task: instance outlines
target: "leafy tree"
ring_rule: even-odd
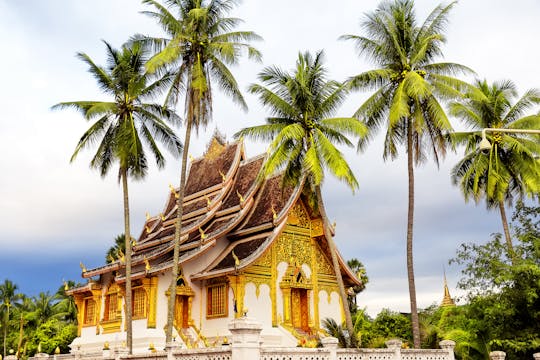
[[[179,252],[184,192],[188,151],[191,139],[192,128],[198,130],[201,126],[205,126],[211,121],[213,97],[212,83],[217,83],[222,91],[246,111],[248,107],[228,66],[238,64],[242,50],[247,50],[249,58],[260,59],[260,53],[248,43],[261,38],[251,31],[232,31],[242,20],[225,16],[236,6],[237,0],[176,0],[166,1],[167,7],[154,0],[143,0],[144,4],[151,5],[155,10],[143,12],[155,19],[165,32],[169,38],[152,38],[139,35],[134,37],[134,41],[141,42],[157,49],[157,53],[148,61],[147,68],[152,72],[157,71],[164,66],[170,66],[175,75],[166,99],[166,104],[175,105],[181,93],[185,92],[185,119],[186,129],[177,203],[177,218],[174,242],[173,264],[179,264]],[[166,342],[171,342],[174,317],[175,298],[171,296],[169,300],[166,333]],[[173,266],[170,294],[175,294],[178,266]]]
[[[540,325],[537,320],[540,316],[540,237],[538,225],[540,224],[540,207],[528,207],[519,202],[514,217],[517,221],[514,233],[518,241],[511,254],[509,248],[503,242],[500,234],[495,234],[487,244],[462,244],[452,262],[463,267],[462,273],[464,277],[458,282],[459,287],[469,292],[468,317],[476,320],[471,328],[478,338],[484,339],[489,350],[505,350],[508,359],[531,358],[533,353],[540,351]]]
[[[408,0],[382,1],[375,11],[366,14],[361,24],[366,35],[344,35],[341,39],[352,40],[360,54],[372,60],[380,68],[366,71],[349,79],[351,89],[376,90],[358,109],[354,116],[365,121],[370,130],[370,136],[359,141],[359,149],[363,148],[379,128],[385,127],[386,131],[384,143],[383,159],[395,159],[398,154],[398,146],[403,145],[407,154],[408,174],[407,266],[412,322],[415,348],[420,346],[420,338],[413,263],[414,186],[414,166],[424,162],[430,152],[437,163],[445,155],[447,146],[446,133],[452,131],[452,127],[439,101],[457,96],[460,90],[465,84],[452,76],[458,72],[471,72],[467,67],[452,63],[436,63],[435,59],[442,56],[441,46],[445,42],[444,29],[448,19],[448,14],[455,2],[445,6],[439,5],[428,16],[421,26],[417,25],[413,0]]]
[[[18,305],[21,299],[21,294],[17,293],[18,286],[11,281],[7,279],[5,279],[3,284],[0,284],[0,308],[2,316],[3,340],[3,356],[5,357],[7,354],[6,350],[8,330],[10,318],[12,307]]]
[[[40,344],[42,352],[50,354],[54,353],[55,349],[59,347],[62,353],[69,353],[69,345],[77,335],[77,326],[74,324],[65,324],[57,319],[50,319],[38,327],[32,337],[27,350],[30,355],[34,355],[37,351]]]
[[[516,86],[508,80],[488,84],[486,80],[477,80],[462,100],[451,104],[451,113],[464,121],[473,131],[460,132],[453,135],[456,143],[466,145],[465,156],[452,170],[452,182],[461,188],[466,200],[473,199],[478,202],[484,198],[488,209],[499,208],[505,239],[509,254],[513,254],[513,247],[505,209],[505,202],[511,206],[514,198],[521,198],[525,195],[537,196],[540,192],[540,147],[539,136],[515,133],[487,133],[492,146],[489,155],[484,155],[478,146],[481,139],[480,132],[483,128],[522,129],[540,129],[540,115],[524,115],[532,106],[540,103],[540,90],[530,89],[513,104],[513,100],[517,98]]]
[[[362,283],[361,285],[356,285],[350,288],[348,292],[348,302],[350,311],[352,316],[358,309],[357,304],[357,295],[364,290],[369,280],[369,279],[366,273],[366,270],[362,262],[355,258],[347,260],[347,266],[351,269],[358,279],[360,279]]]
[[[109,248],[107,252],[105,257],[106,259],[106,263],[111,263],[122,257],[123,254],[125,254],[125,236],[126,235],[122,234],[117,236],[116,237],[114,241],[114,245]]]
[[[127,343],[130,354],[132,350],[131,259],[131,246],[128,178],[141,179],[146,175],[148,167],[147,156],[143,144],[144,142],[160,168],[164,166],[165,159],[158,146],[158,141],[164,144],[173,155],[180,155],[181,143],[167,122],[174,124],[179,122],[179,116],[170,108],[146,101],[153,99],[169,87],[175,77],[168,73],[161,77],[156,77],[145,71],[145,63],[148,52],[139,44],[124,45],[120,50],[115,49],[105,41],[107,56],[107,67],[97,66],[86,53],[78,53],[78,57],[89,66],[89,71],[97,81],[100,88],[104,93],[112,97],[112,101],[76,101],[59,103],[52,108],[57,109],[73,108],[82,112],[86,120],[96,120],[80,139],[70,161],[75,160],[80,151],[99,142],[97,151],[90,163],[91,167],[99,170],[103,178],[116,162],[119,166],[118,178],[122,183],[124,213],[126,296],[126,315]]]
[[[358,185],[355,176],[341,153],[334,144],[353,146],[347,136],[361,137],[366,134],[366,126],[352,118],[339,118],[331,117],[343,100],[346,93],[343,85],[335,81],[326,81],[326,71],[323,65],[323,51],[313,56],[309,53],[299,54],[295,69],[291,74],[276,67],[267,67],[257,76],[264,85],[254,84],[249,87],[250,92],[259,96],[260,100],[271,112],[272,116],[266,119],[266,124],[246,128],[235,134],[236,137],[243,136],[271,142],[268,151],[268,156],[261,170],[261,176],[267,178],[284,169],[283,185],[297,186],[303,183],[304,188],[315,208],[320,214],[323,220],[324,233],[329,245],[333,265],[339,287],[342,304],[347,304],[347,295],[345,291],[336,250],[327,216],[324,209],[321,188],[326,170],[345,182],[353,191]],[[344,306],[347,329],[352,336],[354,331],[348,306]]]

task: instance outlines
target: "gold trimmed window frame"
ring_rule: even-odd
[[[228,317],[228,284],[225,282],[222,283],[214,284],[207,286],[207,318],[211,318]]]
[[[82,325],[83,327],[94,326],[96,325],[96,311],[97,307],[94,298],[92,296],[84,298],[83,302],[84,302],[83,306],[84,306],[83,320]]]

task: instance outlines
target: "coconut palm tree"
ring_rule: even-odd
[[[120,257],[125,253],[125,235],[123,234],[119,234],[121,235],[116,236],[114,241],[114,245],[109,248],[107,252],[105,257],[107,263],[110,263],[114,261]]]
[[[321,188],[326,170],[336,176],[339,180],[343,181],[353,190],[358,187],[357,180],[343,156],[334,144],[354,146],[347,136],[362,137],[367,131],[365,126],[353,118],[341,118],[331,117],[345,98],[346,92],[343,84],[326,79],[326,71],[323,65],[323,51],[313,56],[308,52],[299,54],[294,72],[288,72],[276,67],[267,67],[257,77],[263,83],[250,85],[249,92],[258,95],[263,105],[267,107],[273,116],[266,119],[266,124],[245,128],[234,135],[238,137],[243,136],[266,141],[270,141],[269,154],[262,168],[261,176],[267,178],[284,169],[284,185],[297,186],[303,182],[306,190],[323,220],[325,236],[329,245],[334,269],[346,318],[347,329],[353,339],[354,333],[347,298],[338,261],[336,249],[323,203]]]
[[[6,350],[7,332],[9,324],[10,316],[12,307],[18,304],[21,299],[21,294],[17,293],[18,286],[11,281],[6,279],[3,284],[0,284],[0,309],[2,312],[3,342],[3,357],[7,356]]]
[[[169,66],[176,75],[166,98],[166,104],[175,105],[181,93],[185,93],[184,113],[186,129],[177,203],[177,217],[174,244],[172,278],[170,286],[170,294],[176,294],[176,279],[178,275],[180,236],[182,228],[181,223],[188,152],[192,128],[198,129],[207,125],[212,118],[212,102],[213,96],[212,83],[217,83],[221,90],[243,109],[247,111],[247,105],[228,66],[237,64],[243,49],[247,51],[249,57],[257,60],[261,57],[259,52],[248,43],[261,38],[251,31],[232,31],[242,20],[225,16],[236,6],[238,0],[166,0],[167,8],[155,0],[143,0],[143,3],[153,7],[155,11],[145,11],[144,13],[155,19],[169,38],[154,38],[138,35],[134,37],[133,41],[141,42],[159,51],[147,62],[148,71],[157,71],[164,66]],[[168,314],[166,332],[166,342],[171,342],[175,308],[175,297],[170,295],[168,305]]]
[[[165,145],[174,156],[179,155],[181,151],[181,142],[167,123],[179,124],[179,117],[172,109],[149,101],[162,94],[169,88],[174,78],[171,74],[166,73],[158,78],[144,70],[148,52],[139,44],[124,45],[120,50],[115,49],[105,41],[107,53],[107,66],[103,67],[95,64],[87,54],[79,52],[78,57],[89,66],[89,72],[94,76],[103,92],[112,97],[111,101],[76,101],[59,103],[52,108],[72,108],[81,111],[87,121],[96,120],[80,139],[70,161],[75,160],[80,151],[99,142],[97,150],[89,165],[99,170],[102,177],[106,175],[114,164],[118,163],[119,168],[118,179],[122,182],[124,213],[125,255],[126,263],[125,273],[126,277],[126,322],[128,351],[132,353],[131,295],[131,247],[128,178],[141,179],[147,174],[148,161],[144,143],[154,157],[159,168],[164,166],[165,158],[158,146],[158,141]]]
[[[466,85],[453,77],[458,72],[471,72],[467,67],[452,63],[435,63],[435,59],[442,55],[441,45],[445,42],[444,31],[448,15],[455,2],[445,6],[439,5],[432,11],[421,25],[417,24],[413,0],[382,1],[375,11],[366,14],[361,24],[365,36],[345,35],[340,38],[353,41],[360,55],[364,55],[375,63],[379,68],[364,72],[350,78],[349,83],[352,89],[376,90],[358,109],[355,116],[364,120],[370,130],[370,137],[359,140],[359,149],[363,148],[374,135],[376,130],[382,127],[386,129],[383,158],[395,159],[398,154],[398,146],[404,146],[407,154],[408,174],[408,200],[407,243],[407,269],[414,340],[415,347],[420,347],[420,338],[413,264],[414,185],[414,167],[425,161],[430,152],[437,163],[445,155],[447,144],[445,133],[452,131],[452,127],[439,101],[444,98],[457,96],[461,87]]]
[[[483,154],[479,147],[482,128],[521,129],[540,129],[540,116],[537,114],[525,115],[533,106],[540,103],[540,89],[529,89],[519,100],[515,84],[508,80],[500,81],[490,84],[485,80],[475,80],[475,87],[466,93],[463,100],[452,103],[450,109],[451,114],[463,120],[472,131],[455,133],[453,136],[457,144],[465,144],[465,157],[452,169],[452,182],[460,187],[466,200],[473,199],[476,203],[484,198],[488,209],[498,208],[499,210],[509,254],[512,258],[514,253],[505,210],[505,202],[510,206],[516,197],[521,199],[525,195],[538,196],[540,192],[540,136],[527,134],[495,132],[487,134],[492,145],[489,154]]]

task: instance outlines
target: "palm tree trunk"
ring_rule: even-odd
[[[172,332],[175,315],[176,286],[178,274],[179,256],[179,251],[182,227],[183,206],[183,202],[185,187],[187,167],[188,155],[191,134],[192,120],[188,119],[186,127],[186,130],[182,160],[180,182],[177,203],[177,217],[175,227],[174,249],[173,256],[172,277],[169,292],[167,321],[166,332],[166,344],[169,344],[172,340]]]
[[[508,256],[509,256],[512,263],[513,265],[515,260],[515,255],[512,242],[507,219],[506,214],[504,203],[503,201],[499,201],[499,208],[506,242],[508,250]]]
[[[7,357],[6,356],[6,345],[7,329],[7,325],[8,321],[6,321],[6,317],[4,317],[4,322],[3,326],[4,330],[3,339],[3,358]],[[10,314],[9,313],[9,309],[8,307],[7,314]]]
[[[19,339],[17,349],[17,355],[19,359],[22,358],[21,350],[22,346],[24,331],[24,319],[23,314],[21,314],[20,319],[20,320]]]
[[[333,237],[329,229],[329,222],[324,207],[322,196],[321,187],[316,185],[316,192],[318,207],[318,209],[322,217],[324,233],[328,243],[330,250],[332,262],[338,285],[346,322],[346,326],[349,334],[351,347],[357,347],[357,340],[353,325],[349,307],[348,304],[348,299],[345,290],[340,268],[337,256],[337,252]]]
[[[409,118],[408,122],[407,143],[408,175],[408,208],[407,231],[407,241],[406,248],[408,281],[409,289],[412,327],[414,348],[420,348],[420,338],[419,323],[417,307],[413,259],[413,235],[414,213],[414,172],[413,151],[412,122]]]
[[[126,341],[128,350],[128,354],[132,355],[132,308],[131,263],[131,246],[130,223],[129,200],[127,177],[127,169],[122,169],[121,174],[123,190],[124,213],[125,233],[125,256],[126,268],[125,273],[126,277],[125,292],[125,314],[126,334],[127,338]]]

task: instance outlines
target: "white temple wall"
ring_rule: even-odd
[[[257,321],[262,322],[263,328],[272,327],[272,306],[270,294],[270,287],[265,284],[259,285],[259,296],[256,295],[256,285],[251,282],[246,284],[245,290],[244,305],[248,310],[248,316],[257,319]]]
[[[224,317],[212,318],[207,318],[206,315],[207,302],[206,296],[202,296],[202,302],[198,300],[197,304],[201,304],[200,309],[202,313],[201,320],[202,318],[202,323],[200,327],[201,332],[207,337],[226,336],[230,336],[228,329],[228,325],[230,321],[234,318],[234,295],[233,290],[229,287],[228,296],[228,316]]]
[[[322,289],[319,293],[319,317],[321,322],[326,318],[333,318],[338,324],[341,323],[341,311],[340,307],[339,294],[336,292],[332,292],[330,295],[330,302],[328,302],[328,293]]]
[[[283,320],[283,296],[281,288],[279,287],[279,283],[280,283],[289,265],[285,262],[281,262],[277,265],[277,269],[276,290],[277,288],[276,295],[276,305],[278,322],[284,321]]]
[[[158,276],[157,290],[156,315],[156,329],[164,329],[167,321],[168,298],[166,294],[170,286],[171,280],[171,273],[166,273]]]

